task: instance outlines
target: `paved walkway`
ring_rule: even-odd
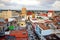
[[[30,40],[36,40],[35,37],[35,36],[32,30],[31,29],[31,25],[28,25],[28,30],[27,28],[29,39]]]

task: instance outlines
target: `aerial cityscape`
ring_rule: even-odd
[[[22,3],[23,1],[21,0],[20,1],[22,2],[19,4],[23,4],[21,5],[26,4],[26,6],[21,7],[23,6],[19,6],[18,9],[16,6],[17,10],[16,8],[15,10],[15,6],[9,8],[7,5],[12,5],[13,3],[14,6],[14,2],[17,3],[19,3],[19,1],[15,0],[16,1],[12,0],[14,1],[11,0],[11,2],[9,0],[3,1],[5,0],[1,0],[0,3],[5,3],[6,5],[5,6],[7,7],[2,7],[0,4],[0,40],[60,40],[60,10],[58,10],[60,6],[56,9],[57,8],[51,9],[47,9],[47,10],[43,8],[42,11],[39,7],[36,8],[38,9],[33,9],[37,6],[34,7],[34,5],[33,8],[32,6],[33,4],[36,4],[38,6],[37,4],[35,3],[40,3],[41,2],[37,2],[33,0],[32,2],[35,2],[32,4],[32,5],[29,3],[32,1],[30,1],[27,5],[27,3]],[[26,7],[28,5],[29,6],[29,8]],[[23,2],[27,2],[27,0],[25,1]],[[49,2],[51,1],[46,1]],[[52,0],[51,3],[53,2]],[[57,0],[56,3],[58,2]],[[12,3],[12,4],[8,4],[11,3]],[[30,7],[32,7],[32,8],[30,8]]]

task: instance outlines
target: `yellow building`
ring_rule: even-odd
[[[4,18],[2,16],[2,13],[0,13],[0,18]]]
[[[26,8],[22,8],[22,12],[21,10],[22,14],[26,14]]]
[[[12,11],[8,10],[9,11],[2,11],[2,15],[4,19],[6,19],[12,17]]]
[[[25,20],[27,15],[25,14],[27,13],[26,8],[22,8],[21,14],[20,15],[23,20]]]
[[[26,9],[27,8],[22,8],[22,12],[21,10],[22,16],[25,16],[27,12]]]
[[[35,13],[32,13],[32,18],[35,18]]]

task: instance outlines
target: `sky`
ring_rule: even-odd
[[[8,9],[17,10],[21,10],[21,8],[26,7],[28,11],[29,10],[60,10],[60,0],[0,0],[0,10],[3,9]]]

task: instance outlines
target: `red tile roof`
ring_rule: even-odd
[[[32,15],[32,12],[27,12],[27,15]]]

